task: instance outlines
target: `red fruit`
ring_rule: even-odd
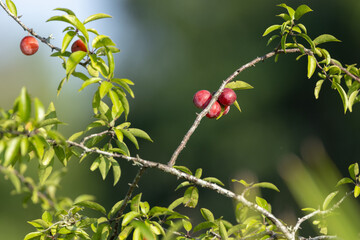
[[[233,90],[229,88],[225,88],[221,94],[220,95],[218,99],[219,102],[224,106],[229,106],[233,104],[236,100],[237,98],[236,94]]]
[[[210,101],[212,97],[211,93],[209,91],[205,90],[201,90],[197,92],[196,92],[193,98],[193,102],[196,107],[201,109],[205,108]]]
[[[226,106],[225,108],[224,106],[224,111],[222,116],[226,115],[229,111],[230,110],[230,106]]]
[[[221,106],[217,100],[211,107],[209,113],[208,113],[205,115],[209,118],[217,118],[221,113]]]
[[[80,39],[79,39],[73,43],[71,47],[71,50],[72,52],[81,51],[87,52],[87,48],[83,41]]]
[[[37,39],[31,36],[27,36],[22,39],[20,44],[20,48],[23,54],[27,55],[31,55],[35,54],[38,50],[39,49],[39,45]]]

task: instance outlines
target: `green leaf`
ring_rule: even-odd
[[[6,167],[14,164],[14,160],[15,160],[19,153],[20,144],[21,138],[19,137],[15,137],[17,138],[10,139],[7,143],[7,147],[5,151],[4,162],[3,166],[4,165]]]
[[[237,182],[241,184],[245,187],[246,187],[246,188],[251,186],[252,184],[247,183],[246,181],[241,179],[241,180],[232,179],[232,182]]]
[[[121,102],[124,109],[125,116],[125,120],[126,120],[130,110],[129,104],[127,99],[124,93],[118,89],[116,89],[116,93],[118,94],[119,99]]]
[[[238,105],[237,99],[234,103],[234,105],[239,111],[240,113],[242,111],[239,104]]]
[[[228,239],[228,236],[227,231],[223,223],[223,221],[220,221],[219,224],[219,231],[221,238],[221,239],[226,240]]]
[[[183,166],[176,166],[176,165],[172,167],[182,172],[187,173],[187,174],[192,175],[192,173],[187,167]]]
[[[113,75],[115,67],[115,63],[114,59],[113,54],[111,51],[106,48],[106,52],[109,68],[109,76],[107,77],[111,78]]]
[[[272,41],[281,36],[279,35],[274,35],[270,37],[266,45],[268,46]]]
[[[358,90],[356,91],[355,91],[350,94],[348,103],[349,105],[348,107],[350,112],[352,112],[352,108],[353,104],[354,104],[359,92],[359,90]]]
[[[105,81],[103,81],[100,86],[99,89],[100,99],[102,99],[109,91],[113,86],[111,82]]]
[[[340,186],[341,185],[350,183],[354,184],[354,181],[351,179],[346,177],[344,178],[343,178],[337,182],[336,187]]]
[[[357,184],[354,189],[354,197],[357,198],[360,194],[360,188]]]
[[[38,122],[42,121],[44,119],[45,115],[45,109],[41,101],[37,98],[34,99],[35,113],[35,120]]]
[[[99,35],[95,37],[92,42],[92,47],[96,49],[96,48],[109,46],[113,46],[117,45],[107,36],[103,35]]]
[[[308,55],[308,59],[307,74],[308,79],[310,79],[314,73],[316,69],[317,65],[316,64],[316,58],[314,56],[310,55]]]
[[[191,208],[195,208],[198,202],[199,196],[198,190],[197,187],[193,186],[191,186],[185,191],[184,195],[183,204],[187,207]]]
[[[62,11],[70,15],[74,15],[75,17],[75,13],[71,10],[66,8],[55,8],[54,10]]]
[[[75,205],[83,207],[89,208],[102,213],[105,215],[106,215],[106,211],[104,207],[97,203],[92,201],[82,201],[75,204]]]
[[[192,225],[190,221],[183,219],[182,218],[182,222],[184,229],[188,232],[190,232],[192,228]]]
[[[284,3],[278,5],[277,6],[285,8],[288,12],[291,19],[294,19],[295,17],[295,10],[292,8],[288,6]]]
[[[359,174],[359,170],[358,163],[353,163],[355,164],[351,164],[348,169],[350,175],[353,180],[356,180],[357,175]]]
[[[280,192],[280,191],[274,184],[267,182],[260,182],[262,183],[257,183],[252,185],[252,187],[255,187],[266,188],[274,190],[278,192]]]
[[[295,20],[299,20],[303,15],[309,12],[314,11],[306,5],[301,5],[296,9],[295,14]]]
[[[94,78],[89,78],[88,80],[84,81],[84,82],[81,87],[78,91],[80,92],[81,91],[86,87],[94,83],[96,83],[102,81],[102,79],[97,77],[92,77]]]
[[[134,144],[137,149],[139,149],[139,146],[137,141],[134,135],[127,129],[120,129],[120,130],[126,138],[127,138]]]
[[[82,23],[80,21],[75,15],[66,15],[62,16],[54,16],[48,19],[47,22],[52,21],[62,21],[68,23],[72,25],[80,31],[84,36],[87,43],[89,40],[89,38],[88,33],[86,29]]]
[[[264,199],[256,196],[256,199],[255,200],[257,204],[258,205],[268,211],[271,212],[271,208],[267,201]]]
[[[287,33],[285,34],[281,37],[281,49],[285,51],[283,52],[286,52],[286,41],[288,34]]]
[[[97,13],[99,14],[95,14],[90,16],[84,20],[83,24],[85,24],[92,21],[105,18],[112,18],[112,16],[107,14],[101,13]]]
[[[39,159],[41,159],[43,156],[45,147],[48,145],[46,141],[43,137],[37,135],[33,135],[35,136],[32,136],[30,141],[35,150],[36,153]]]
[[[123,227],[128,225],[134,218],[141,216],[142,215],[138,212],[131,211],[129,212],[126,214],[125,214],[123,219],[122,222],[121,226],[123,226]]]
[[[23,136],[25,137],[22,137],[20,145],[20,148],[21,156],[24,156],[28,154],[29,145],[29,141],[27,137]]]
[[[323,206],[323,210],[326,210],[328,207],[330,203],[333,199],[338,193],[338,191],[337,191],[330,193],[326,198],[324,201]]]
[[[113,175],[114,181],[113,185],[115,186],[119,180],[121,176],[121,169],[119,163],[115,160],[111,158],[110,157],[111,164],[112,162]]]
[[[149,141],[153,142],[153,141],[148,134],[144,131],[140,129],[134,128],[128,128],[127,130],[134,136],[140,138],[142,138]]]
[[[128,225],[130,226],[127,226],[124,228],[123,229],[120,233],[117,240],[123,240],[127,239],[128,235],[130,234],[134,227],[132,225]]]
[[[21,90],[20,96],[19,107],[19,113],[20,117],[23,122],[27,122],[29,120],[31,113],[31,100],[29,95],[27,92],[25,87],[24,86]]]
[[[15,4],[10,0],[6,0],[6,4],[9,10],[13,15],[17,17],[17,10]]]
[[[197,169],[196,170],[196,171],[194,175],[196,178],[201,178],[202,174],[202,170],[203,169],[199,168]]]
[[[21,193],[21,182],[17,176],[13,173],[9,172],[11,173],[7,174],[8,177],[12,183],[15,188],[16,193]]]
[[[51,162],[55,154],[55,152],[53,148],[49,148],[45,153],[42,159],[41,160],[41,164],[45,166],[49,165]]]
[[[330,42],[342,42],[335,37],[329,34],[323,34],[319,36],[313,40],[314,45],[316,46],[323,43]]]
[[[42,220],[43,220],[48,223],[51,223],[53,220],[52,215],[47,211],[45,211],[42,215]]]
[[[184,187],[191,185],[192,184],[188,181],[185,181],[183,182],[176,187],[175,190],[176,191],[181,188]]]
[[[217,225],[215,223],[211,222],[203,222],[194,227],[193,232],[201,231],[201,230],[213,228],[217,227]]]
[[[109,91],[109,96],[113,105],[112,106],[112,115],[113,119],[115,119],[119,117],[123,111],[122,105],[120,101],[116,92],[112,90]]]
[[[332,85],[333,84],[336,88],[337,89],[339,94],[341,97],[343,104],[344,110],[344,114],[346,113],[348,106],[348,100],[347,95],[345,91],[341,86],[342,85],[340,85],[334,81],[333,81]]]
[[[306,40],[309,44],[313,52],[315,53],[315,45],[314,43],[308,35],[303,33],[301,33],[297,35],[299,35],[299,36]]]
[[[225,88],[229,88],[235,90],[242,90],[251,89],[254,87],[249,84],[243,81],[232,81],[225,85]]]
[[[122,87],[130,94],[132,98],[134,98],[134,94],[130,87],[127,85],[134,85],[127,82],[130,81],[132,83],[131,81],[127,79],[122,79],[114,78],[112,79],[111,80],[111,81],[116,83],[120,85]]]
[[[265,31],[262,36],[263,36],[263,37],[276,30],[281,28],[281,25],[271,25],[273,26],[269,26]]]
[[[100,154],[99,159],[100,157],[99,170],[102,176],[103,180],[105,180],[105,179],[107,175],[107,174],[111,167],[111,164],[109,160],[102,155],[101,156]]]
[[[169,205],[168,209],[172,211],[174,209],[183,203],[183,197],[182,197],[180,198],[179,198],[174,201]]]
[[[207,178],[203,178],[203,180],[211,183],[214,183],[221,186],[225,186],[223,182],[222,182],[218,179],[214,177],[205,177]]]
[[[118,201],[118,202],[114,204],[112,208],[108,214],[108,218],[111,219],[116,216],[117,213],[121,208],[124,200],[122,200]]]
[[[315,87],[314,92],[315,98],[317,99],[319,98],[319,94],[323,83],[325,81],[323,80],[318,80]]]
[[[135,227],[134,235],[136,236],[135,232],[138,230],[140,236],[140,232],[142,237],[137,238],[140,240],[144,239],[155,240],[157,240],[156,239],[153,234],[150,227],[148,226],[143,222],[136,220],[131,223],[131,225]],[[133,237],[133,240],[135,240],[137,239]]]
[[[64,77],[60,82],[57,89],[57,96],[59,96],[59,95],[64,83],[66,82],[64,81],[68,78]]]
[[[86,52],[80,51],[76,51],[71,54],[66,63],[66,74],[68,78],[71,74],[72,74],[76,67],[80,62],[87,54]]]
[[[76,32],[74,31],[68,31],[64,36],[62,43],[61,53],[63,53],[67,50],[66,49],[76,34]]]
[[[138,194],[132,198],[130,206],[131,210],[135,212],[140,212],[140,205],[142,194],[143,193],[140,193]]]
[[[206,221],[213,222],[215,219],[213,213],[209,210],[205,208],[201,208],[200,211],[202,215]]]
[[[44,234],[45,236],[45,233],[39,232],[30,232],[32,233],[28,233],[25,237],[24,240],[28,240],[36,238]]]

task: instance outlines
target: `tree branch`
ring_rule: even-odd
[[[29,28],[23,23],[20,20],[20,18],[11,13],[5,4],[0,0],[0,5],[10,17],[11,17],[26,31],[38,39],[42,42],[49,46],[52,50],[61,51],[61,49],[53,45],[49,42],[49,38],[45,38],[37,34],[36,34],[34,30]]]
[[[36,190],[34,189],[36,189],[30,182],[26,180],[25,176],[24,176],[16,170],[12,168],[2,166],[1,164],[0,166],[0,171],[4,171],[2,172],[8,171],[15,175],[31,192],[36,191],[36,193],[39,197],[41,199],[45,202],[46,202],[52,207],[54,207],[55,206],[53,201],[47,195],[40,191]]]
[[[118,230],[120,221],[120,217],[121,217],[130,199],[135,188],[136,188],[139,181],[146,169],[146,167],[141,167],[139,170],[132,183],[131,183],[127,193],[119,210],[116,216],[115,220],[115,224],[113,233],[111,237],[110,236],[110,240],[114,240],[118,235]]]
[[[246,64],[237,69],[236,71],[223,81],[219,88],[213,96],[211,100],[205,109],[199,113],[194,122],[184,137],[180,144],[174,152],[169,162],[168,161],[168,166],[172,166],[175,165],[177,159],[182,150],[184,149],[192,134],[193,134],[200,123],[202,119],[209,111],[211,107],[215,102],[225,87],[227,83],[231,81],[242,72],[247,69],[251,67],[253,67],[258,63],[266,60],[267,59],[272,57],[277,54],[284,53],[285,53],[283,50],[275,50],[266,54],[261,57],[258,57]],[[296,53],[301,52],[299,51],[301,50],[293,48],[295,49],[288,49],[287,48],[286,53]]]

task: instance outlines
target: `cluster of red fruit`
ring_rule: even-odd
[[[20,48],[23,54],[27,55],[31,55],[35,54],[38,50],[39,49],[39,45],[37,39],[31,36],[27,36],[23,38],[20,44]],[[79,39],[73,43],[71,47],[71,50],[72,52],[81,51],[87,52],[87,48],[83,41],[80,39]]]
[[[237,98],[236,94],[232,89],[228,88],[224,88],[224,89],[220,95],[217,100],[211,107],[209,111],[206,116],[209,118],[218,118],[221,114],[222,112],[222,116],[227,114],[228,113],[230,109],[230,105],[231,105],[235,102]],[[199,108],[204,109],[208,105],[211,100],[213,96],[212,95],[209,91],[205,90],[201,90],[197,92],[196,92],[193,98],[193,102],[196,107]]]

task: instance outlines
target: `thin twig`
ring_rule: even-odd
[[[138,183],[141,177],[145,171],[146,169],[146,167],[141,167],[138,172],[130,186],[127,193],[117,214],[116,214],[114,230],[112,235],[110,238],[110,240],[111,240],[115,239],[118,235],[118,230],[120,222],[120,218],[122,215],[126,207],[132,196],[132,194]]]
[[[0,6],[6,11],[8,15],[14,19],[24,30],[28,32],[32,35],[38,39],[42,42],[49,46],[52,50],[61,51],[61,49],[53,45],[49,42],[49,38],[46,38],[39,35],[35,33],[35,32],[33,29],[29,28],[23,23],[20,21],[19,17],[16,16],[10,12],[10,11],[4,3],[0,0]]]
[[[81,144],[85,144],[85,142],[92,138],[104,135],[110,133],[114,133],[110,130],[105,130],[105,131],[97,133],[92,134],[85,137],[83,139],[81,142]]]
[[[299,240],[320,240],[335,239],[340,239],[336,236],[328,235],[321,235],[323,236],[311,237],[306,238],[302,237],[299,237]]]
[[[271,220],[285,236],[286,238],[291,239],[291,234],[286,225],[272,214],[263,208],[247,200],[244,196],[238,195],[231,191],[213,183],[208,182],[191,175],[187,174],[167,165],[156,162],[145,160],[139,157],[134,157],[122,155],[118,153],[114,153],[101,150],[94,148],[89,148],[81,144],[75,142],[69,141],[65,141],[71,146],[75,146],[81,148],[83,151],[101,154],[108,157],[121,158],[126,160],[132,162],[137,165],[148,168],[155,168],[160,170],[164,172],[175,176],[178,178],[184,179],[195,184],[200,187],[207,188],[217,192],[217,193],[226,197],[231,198],[242,203],[246,206],[255,211],[265,216]]]
[[[53,201],[47,195],[40,191],[35,190],[36,188],[28,181],[26,179],[21,173],[16,170],[12,168],[6,167],[0,165],[0,171],[4,171],[4,172],[8,171],[13,173],[12,174],[16,175],[16,176],[31,192],[36,191],[36,193],[40,199],[41,199],[45,202],[46,202],[52,207],[54,207],[55,206]]]
[[[175,165],[177,159],[182,150],[184,149],[191,136],[194,132],[200,123],[200,122],[204,116],[208,113],[211,107],[215,102],[225,87],[227,83],[231,81],[243,71],[251,67],[254,67],[256,64],[265,60],[272,57],[277,54],[284,53],[285,53],[283,50],[275,50],[273,51],[268,53],[261,57],[258,57],[248,63],[244,65],[239,68],[225,80],[223,82],[220,86],[219,88],[213,96],[207,107],[197,116],[194,122],[184,137],[180,144],[174,152],[169,162],[168,163],[169,167]],[[296,53],[301,52],[299,51],[301,50],[293,48],[295,49],[288,49],[287,48],[286,53]]]
[[[337,208],[339,208],[339,207],[346,198],[354,192],[355,191],[352,191],[348,192],[337,202],[330,208],[326,210],[317,210],[313,212],[308,214],[301,218],[299,218],[296,224],[293,229],[293,236],[295,236],[300,227],[302,223],[311,218],[317,215],[326,215],[332,212]],[[309,239],[314,239],[312,238],[311,238]]]

